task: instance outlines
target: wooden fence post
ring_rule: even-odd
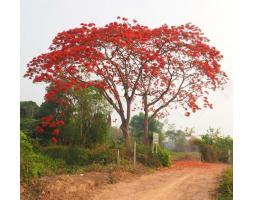
[[[120,163],[119,150],[118,148],[117,153],[117,164],[119,167]]]
[[[136,140],[134,143],[134,167],[136,164]]]

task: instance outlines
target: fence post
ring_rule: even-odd
[[[117,164],[119,167],[120,163],[119,150],[118,148],[117,153]]]
[[[134,143],[134,167],[136,164],[136,140]]]

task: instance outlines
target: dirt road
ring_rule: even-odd
[[[175,165],[172,169],[166,169],[162,171],[159,171],[153,174],[147,175],[142,176],[136,179],[130,180],[124,182],[120,182],[116,184],[110,185],[105,186],[104,188],[94,192],[94,193],[90,199],[97,200],[158,200],[210,200],[215,198],[213,196],[218,182],[221,174],[227,166],[222,164],[212,164],[182,163],[181,162]]]
[[[117,179],[117,183],[113,184],[109,184],[109,173],[103,172],[91,172],[82,174],[68,175],[59,175],[40,178],[32,187],[21,187],[21,200],[93,200],[213,200],[221,173],[229,166],[221,164],[209,164],[196,161],[178,161],[170,168],[164,168],[155,172],[138,175],[123,171],[117,171],[113,172],[113,176]]]

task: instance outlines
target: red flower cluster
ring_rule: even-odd
[[[55,145],[58,141],[59,140],[55,137],[54,138],[53,136],[52,141]]]
[[[56,136],[59,134],[59,129],[54,129],[52,133],[55,137]]]
[[[40,126],[36,126],[36,129],[35,127],[36,132],[40,134],[44,132],[44,129]]]
[[[35,131],[39,134],[44,133],[45,131],[45,129],[54,129],[52,130],[52,134],[54,137],[52,138],[52,142],[55,143],[57,142],[57,136],[58,136],[60,132],[58,127],[63,126],[65,125],[63,124],[65,124],[63,120],[58,120],[54,119],[57,117],[54,115],[49,115],[51,116],[46,116],[41,118],[41,124],[37,126],[36,125]]]

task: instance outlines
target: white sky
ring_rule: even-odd
[[[58,32],[79,26],[83,22],[94,22],[98,25],[103,25],[116,19],[117,16],[126,17],[132,19],[137,19],[139,23],[153,27],[157,27],[163,24],[174,25],[178,25],[190,22],[200,27],[207,37],[211,40],[211,44],[221,51],[224,56],[222,63],[224,72],[226,71],[230,79],[229,83],[224,91],[220,91],[216,92],[210,96],[214,106],[213,110],[210,109],[199,111],[187,118],[183,114],[182,110],[173,111],[167,119],[169,123],[175,123],[177,128],[194,127],[197,134],[202,134],[209,126],[217,128],[221,128],[223,133],[232,135],[232,49],[231,26],[232,20],[231,5],[231,1],[225,0],[175,0],[177,1],[169,0],[124,0],[91,0],[22,0],[21,5],[21,77],[25,73],[26,64],[34,57],[44,52],[47,52],[51,41]],[[21,78],[21,100],[32,100],[40,104],[43,102],[43,98],[45,91],[45,85],[41,84],[34,84],[28,79]]]

